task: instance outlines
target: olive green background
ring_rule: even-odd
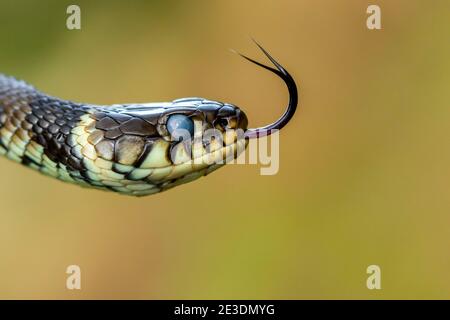
[[[263,125],[279,117],[288,98],[283,82],[227,51],[231,47],[266,62],[249,37],[254,36],[290,71],[300,86],[301,98],[298,113],[280,135],[280,172],[273,176],[260,176],[258,165],[228,166],[205,178],[158,195],[136,198],[77,187],[45,177],[5,159],[0,159],[0,298],[136,298],[140,299],[191,298],[295,299],[306,298],[450,298],[450,107],[450,47],[449,36],[450,2],[445,0],[421,1],[279,1],[256,0],[186,1],[1,1],[0,6],[0,71],[26,80],[47,93],[79,102],[104,103],[168,101],[184,96],[199,96],[233,103],[246,110],[251,126]],[[82,6],[82,30],[66,30],[66,7],[74,2]],[[67,265],[78,264],[82,271],[82,291],[65,289]],[[379,4],[382,11],[382,30],[369,31],[366,27],[367,5]],[[382,267],[382,290],[366,289],[366,268],[373,263]]]

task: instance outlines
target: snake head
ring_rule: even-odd
[[[235,105],[199,98],[184,98],[165,103],[153,103],[118,105],[97,109],[92,116],[96,121],[87,125],[96,127],[87,139],[93,142],[98,157],[112,162],[112,170],[124,176],[119,182],[125,186],[111,187],[116,191],[127,194],[129,189],[135,189],[134,183],[138,183],[143,190],[131,190],[133,195],[144,195],[166,190],[175,186],[194,180],[215,170],[234,159],[245,150],[248,140],[245,136],[248,122],[245,113]]]
[[[210,166],[224,164],[224,161],[236,158],[245,148],[246,144],[245,133],[247,129],[248,121],[245,114],[241,109],[234,105],[200,98],[185,98],[173,101],[171,106],[161,115],[158,121],[157,130],[161,137],[166,141],[170,143],[170,159],[175,165],[192,161],[197,164],[206,163]]]

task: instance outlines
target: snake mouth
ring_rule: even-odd
[[[170,154],[171,159],[174,168],[170,178],[177,178],[182,176],[190,171],[195,171],[206,170],[204,173],[206,174],[236,159],[246,148],[249,140],[245,139],[245,131],[241,129],[231,129],[215,136],[217,138],[194,138],[191,145],[188,141],[185,143],[181,142],[177,144],[171,149]]]
[[[241,137],[228,143],[224,142],[222,146],[213,147],[210,151],[203,147],[203,143],[193,144],[192,159],[187,159],[181,153],[181,146],[176,152],[173,165],[165,168],[155,168],[152,174],[146,179],[150,182],[155,184],[155,188],[149,192],[165,190],[190,182],[208,174],[225,165],[231,160],[236,158],[245,150],[248,143],[248,139],[243,138],[243,133]],[[164,173],[167,169],[171,172],[167,175]],[[148,194],[147,190],[143,195]],[[161,174],[165,177],[161,179]],[[177,144],[180,146],[183,144]]]

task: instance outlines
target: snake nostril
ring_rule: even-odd
[[[226,118],[222,118],[218,120],[218,124],[223,128],[226,128],[228,126],[229,122]]]

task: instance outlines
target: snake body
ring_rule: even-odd
[[[247,118],[243,111],[235,105],[199,98],[185,98],[163,103],[125,104],[105,106],[71,102],[46,95],[25,82],[0,74],[0,153],[10,159],[52,177],[83,186],[109,190],[128,195],[141,196],[160,192],[203,176],[224,165],[226,159],[237,157],[245,149],[249,138],[270,134],[268,127],[247,130]],[[280,66],[261,48],[277,67],[277,70],[262,65],[249,58],[245,58],[278,74],[288,85],[292,100],[292,82],[290,86],[288,73]],[[280,129],[292,117],[296,104],[296,83],[292,107],[285,114],[283,123],[275,125]],[[213,130],[219,134],[205,142],[205,131]],[[191,136],[175,135],[177,125]]]

